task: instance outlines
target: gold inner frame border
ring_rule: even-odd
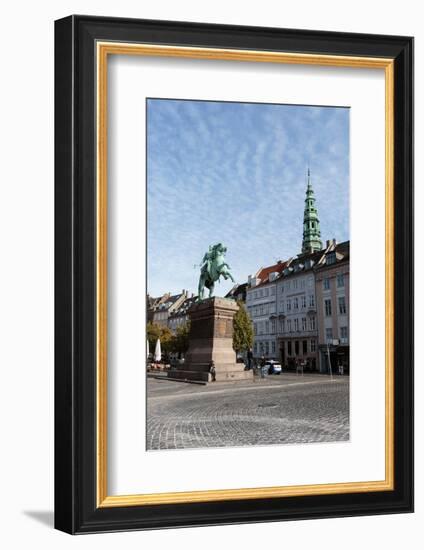
[[[97,80],[96,98],[97,104],[96,120],[97,140],[96,178],[97,198],[97,244],[96,267],[97,277],[96,314],[97,322],[96,353],[97,407],[96,411],[97,507],[112,507],[204,502],[333,494],[359,493],[394,490],[394,279],[394,60],[390,58],[380,58],[245,50],[157,45],[148,44],[98,41],[96,45]],[[107,490],[107,270],[107,64],[109,55],[128,55],[223,60],[359,68],[383,69],[385,73],[385,303],[385,479],[376,481],[227,489],[178,492],[119,495],[109,496]]]

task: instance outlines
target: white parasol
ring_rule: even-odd
[[[155,351],[154,355],[154,359],[156,362],[160,362],[161,360],[161,347],[160,340],[159,337],[156,343]]]

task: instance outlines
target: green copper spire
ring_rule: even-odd
[[[321,235],[318,214],[315,205],[315,199],[310,177],[309,167],[307,175],[308,180],[306,193],[304,214],[303,231],[302,253],[310,253],[322,249]]]

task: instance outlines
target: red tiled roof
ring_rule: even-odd
[[[275,264],[271,266],[265,267],[260,269],[255,277],[260,279],[260,283],[258,284],[264,284],[262,283],[268,282],[269,275],[274,272],[281,274],[283,270],[287,265],[289,261],[282,261],[279,263]],[[260,285],[255,285],[258,286]]]

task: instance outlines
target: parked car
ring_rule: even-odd
[[[281,374],[282,372],[282,367],[280,363],[276,361],[272,360],[268,360],[267,362],[266,360],[265,366],[267,369],[268,374]]]

